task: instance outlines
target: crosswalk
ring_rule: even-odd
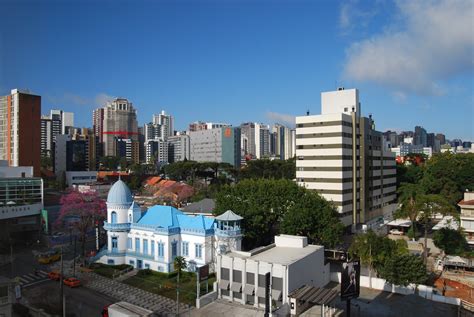
[[[19,284],[23,287],[25,287],[40,283],[48,280],[48,273],[44,271],[40,270],[35,274],[36,273],[31,273],[23,275],[18,277]]]

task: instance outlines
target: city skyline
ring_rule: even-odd
[[[444,1],[419,4],[384,2],[370,3],[344,2],[256,2],[146,3],[142,6],[133,6],[131,2],[104,3],[87,2],[83,5],[20,1],[2,3],[2,7],[12,13],[0,22],[1,29],[14,30],[2,33],[1,45],[16,47],[15,51],[2,50],[0,86],[1,95],[8,94],[12,88],[26,88],[42,96],[42,114],[54,109],[75,112],[77,126],[92,127],[92,111],[112,97],[125,97],[136,106],[139,125],[150,122],[153,115],[165,110],[176,118],[176,130],[183,130],[193,121],[228,122],[236,126],[243,122],[287,123],[308,110],[313,114],[320,113],[320,93],[342,87],[360,89],[363,115],[375,113],[377,130],[410,130],[419,124],[429,131],[446,133],[448,139],[473,140],[472,114],[474,105],[472,63],[473,38],[469,23],[472,13],[472,3],[460,1],[450,5]],[[443,23],[450,23],[449,32],[437,32],[436,53],[426,49],[434,39],[414,21],[421,17],[432,32],[443,30]],[[405,48],[416,42],[425,43],[415,51]],[[406,62],[398,75],[394,70],[400,67],[400,59]],[[443,19],[433,21],[434,14],[442,14]],[[419,70],[419,76],[414,76],[414,70]],[[32,18],[22,19],[33,13]]]

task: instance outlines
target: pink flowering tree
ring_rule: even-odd
[[[85,255],[85,245],[87,233],[94,226],[97,221],[102,221],[106,216],[106,205],[104,200],[100,198],[96,192],[80,192],[76,190],[72,190],[61,198],[60,203],[61,207],[59,216],[54,224],[62,227],[65,217],[70,216],[74,216],[78,217],[78,221],[74,222],[73,226],[79,234],[82,245],[82,254]]]

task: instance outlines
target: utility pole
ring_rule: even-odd
[[[75,263],[76,255],[76,243],[77,237],[75,234],[74,239],[74,248],[73,263],[73,277],[75,277],[75,273],[76,261]]]
[[[177,304],[176,308],[177,312],[177,316],[179,317],[179,285],[180,273],[178,269],[177,282],[177,289],[176,287],[177,295]]]
[[[64,313],[64,302],[63,283],[63,248],[61,245],[61,251],[60,272],[60,276],[59,280],[60,284],[60,309],[63,308],[63,313]],[[65,314],[62,316],[65,317]]]
[[[13,242],[11,236],[10,239],[10,255],[11,271],[11,278],[15,277],[13,275],[14,270],[13,255]]]

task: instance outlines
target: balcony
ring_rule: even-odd
[[[225,230],[219,229],[215,229],[215,231],[216,235],[221,236],[237,236],[242,234],[241,229],[229,229]]]
[[[140,258],[152,260],[154,260],[154,255],[147,254],[143,253],[136,252],[129,250],[127,250],[126,255],[128,256]]]
[[[112,223],[104,222],[104,229],[110,231],[126,231],[130,230],[130,224],[128,223]]]

